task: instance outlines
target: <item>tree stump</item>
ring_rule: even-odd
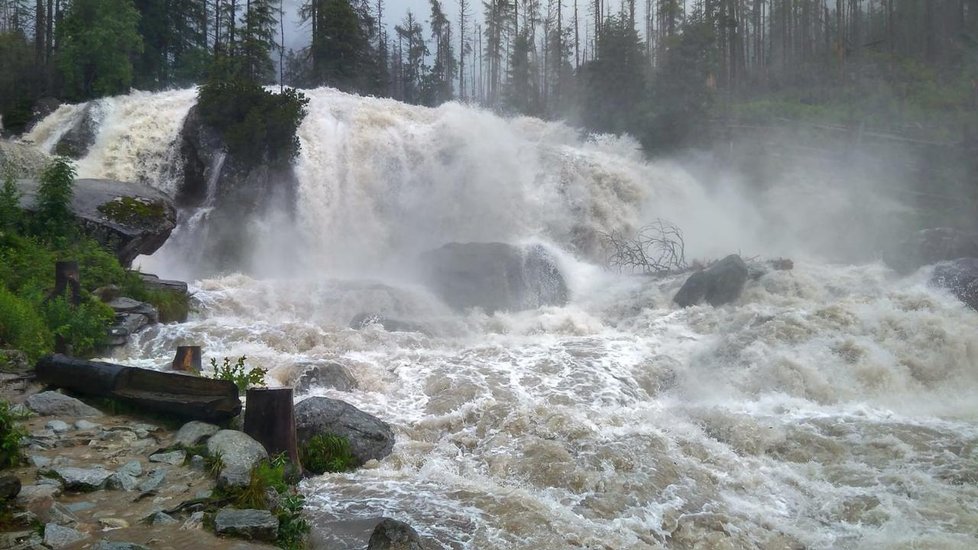
[[[81,304],[80,283],[80,273],[79,266],[77,261],[57,261],[55,268],[55,289],[51,296],[58,297],[64,296],[67,291],[69,293],[68,300],[72,306],[77,306]]]
[[[271,457],[284,452],[297,468],[301,469],[298,452],[292,388],[253,388],[247,390],[244,424],[244,432],[262,444]]]
[[[178,346],[175,357],[172,363],[172,369],[179,371],[200,373],[202,368],[202,350],[201,346]]]

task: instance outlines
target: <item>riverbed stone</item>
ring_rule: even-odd
[[[44,416],[90,417],[99,417],[104,416],[102,412],[74,398],[52,391],[47,391],[32,395],[26,399],[27,407],[38,414]]]
[[[231,536],[253,540],[258,540],[270,542],[276,540],[279,523],[278,519],[268,510],[241,509],[225,508],[215,514],[214,525],[216,534]]]
[[[89,420],[80,419],[74,423],[75,429],[82,431],[92,431],[100,429],[102,425],[87,421]]]
[[[243,432],[232,430],[220,430],[208,440],[207,447],[210,456],[220,456],[223,464],[222,472],[219,476],[219,484],[222,480],[237,486],[242,472],[250,476],[250,471],[262,460],[268,458],[268,453],[261,444]]]
[[[166,477],[166,471],[160,468],[150,471],[146,478],[138,486],[139,491],[146,492],[155,490],[162,484]]]
[[[121,467],[117,469],[117,472],[127,474],[132,476],[137,477],[141,476],[143,472],[141,463],[137,460],[131,460]]]
[[[162,511],[158,511],[151,515],[148,519],[148,523],[152,525],[171,525],[179,523],[179,521],[171,516]]]
[[[44,529],[44,544],[51,548],[62,548],[83,540],[87,539],[88,535],[72,528],[63,526],[53,523],[47,523]]]
[[[171,465],[180,465],[186,460],[186,454],[183,450],[170,451],[172,452],[154,454],[149,457],[149,462],[163,463]]]
[[[150,550],[148,547],[130,542],[115,542],[103,540],[95,544],[92,548],[92,550]]]
[[[389,518],[384,518],[374,529],[368,543],[368,550],[424,550],[420,536],[411,526],[403,522]]]
[[[106,485],[108,489],[120,490],[130,492],[136,490],[139,484],[139,480],[135,477],[127,473],[121,472],[117,472],[108,478]]]
[[[704,301],[715,307],[730,303],[738,299],[748,279],[748,267],[739,255],[729,255],[706,269],[690,275],[672,300],[683,309]]]
[[[65,489],[75,491],[93,491],[102,489],[113,472],[100,467],[92,468],[82,468],[66,466],[53,467],[52,471],[63,484]]]
[[[16,476],[8,474],[0,476],[0,503],[2,503],[16,498],[22,489],[22,485],[20,479]]]
[[[294,408],[299,446],[304,445],[314,436],[324,434],[330,434],[346,437],[350,444],[351,453],[361,465],[372,459],[380,460],[391,453],[395,439],[393,431],[389,424],[343,401],[322,397],[312,397],[299,402]]]
[[[192,421],[185,424],[179,429],[174,438],[174,444],[185,447],[190,447],[201,443],[216,434],[221,428],[213,424],[200,421]]]
[[[46,427],[56,433],[62,433],[66,432],[70,429],[68,424],[66,422],[59,420],[50,420],[46,425]]]

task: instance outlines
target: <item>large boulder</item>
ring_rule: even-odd
[[[295,414],[298,444],[305,445],[314,435],[331,434],[348,438],[353,456],[362,464],[372,459],[382,459],[392,452],[394,441],[394,432],[389,424],[343,401],[322,397],[312,397],[299,402],[295,407]]]
[[[82,230],[114,253],[122,264],[128,267],[139,254],[152,254],[166,241],[176,224],[176,208],[169,196],[145,184],[93,179],[78,179],[74,182],[71,209]],[[34,180],[18,180],[18,186],[22,196],[22,207],[29,211],[35,208],[39,183]]]
[[[95,142],[102,116],[97,102],[91,102],[85,105],[72,125],[61,137],[56,144],[53,151],[56,155],[79,159],[84,157]]]
[[[935,267],[931,277],[931,284],[948,290],[963,302],[974,309],[978,310],[978,258],[961,258],[953,261],[940,263]]]
[[[953,228],[944,227],[925,229],[917,232],[900,243],[884,256],[884,260],[889,266],[902,273],[908,273],[926,265],[962,258],[971,258],[978,257],[978,233],[958,230]]]
[[[220,430],[207,440],[207,451],[210,456],[220,456],[223,465],[218,477],[219,484],[235,486],[247,485],[251,470],[260,462],[269,457],[268,452],[261,444],[243,432],[232,430]]]
[[[712,265],[706,269],[692,274],[674,297],[673,301],[681,307],[688,307],[699,303],[704,300],[711,305],[715,307],[735,301],[740,295],[748,278],[748,269],[744,261],[737,255],[730,255]]]
[[[358,387],[357,381],[343,364],[333,362],[308,362],[295,365],[297,369],[301,369],[301,373],[294,382],[293,386],[297,394],[307,393],[313,387],[331,388],[341,391],[350,391]]]
[[[88,417],[98,417],[103,416],[102,412],[72,397],[52,391],[46,391],[29,396],[26,401],[26,406],[32,411],[43,416]]]
[[[565,305],[568,299],[568,289],[554,258],[542,245],[522,247],[501,243],[451,243],[421,255],[421,261],[427,286],[440,296],[446,304],[457,310],[478,307],[489,313],[499,310],[516,311],[550,305]]]

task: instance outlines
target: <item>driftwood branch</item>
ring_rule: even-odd
[[[634,236],[626,236],[618,231],[600,234],[609,253],[606,262],[608,266],[622,272],[665,273],[684,270],[688,267],[685,256],[685,244],[681,229],[672,224],[659,219],[654,222],[639,229]]]

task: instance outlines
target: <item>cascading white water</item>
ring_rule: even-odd
[[[304,481],[316,536],[329,548],[363,547],[340,534],[343,520],[390,516],[410,522],[437,548],[973,548],[978,530],[978,314],[926,284],[927,271],[903,279],[879,264],[840,266],[816,260],[803,239],[817,213],[850,208],[842,191],[810,193],[797,215],[787,211],[786,185],[775,196],[749,197],[693,177],[677,165],[643,162],[628,139],[583,140],[563,125],[528,119],[509,120],[455,103],[431,109],[315,89],[302,127],[296,226],[302,239],[273,239],[284,226],[269,226],[269,242],[254,245],[282,257],[276,278],[233,274],[194,282],[199,310],[188,323],[153,327],[136,338],[117,358],[148,367],[166,365],[176,345],[200,343],[209,357],[246,355],[285,384],[295,380],[298,363],[334,360],[349,366],[359,385],[351,393],[316,387],[311,393],[345,400],[393,424],[398,439],[392,455],[371,468]],[[572,295],[569,305],[521,312],[455,314],[398,271],[399,261],[446,241],[545,242],[558,258]],[[765,274],[732,306],[678,309],[671,301],[683,278],[655,279],[611,273],[595,265],[593,247],[598,233],[642,224],[660,216],[684,228],[690,256],[793,253],[795,270]],[[347,328],[350,318],[364,311],[420,322],[428,333]],[[114,165],[140,162],[138,148],[119,148]],[[900,208],[881,196],[858,207]],[[101,137],[91,159],[106,158]],[[157,159],[160,144],[144,144]]]

